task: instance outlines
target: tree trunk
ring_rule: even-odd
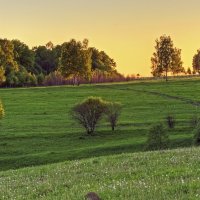
[[[115,126],[112,126],[112,131],[115,131]]]
[[[166,76],[165,74],[166,81],[167,83],[168,79],[168,71],[166,69]]]

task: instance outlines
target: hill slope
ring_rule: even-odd
[[[30,88],[8,89],[0,89],[0,97],[5,105],[6,116],[0,127],[0,170],[14,169],[27,166],[38,165],[91,157],[131,152],[143,151],[146,139],[146,133],[151,125],[164,120],[168,114],[174,114],[176,118],[176,129],[169,131],[171,141],[170,148],[185,147],[191,146],[192,136],[192,130],[189,125],[189,121],[193,115],[200,114],[199,105],[200,99],[199,95],[200,85],[199,79],[191,79],[189,80],[174,80],[167,83],[160,81],[149,81],[128,83],[95,85],[83,85],[79,87],[63,86],[64,87]],[[99,96],[107,100],[111,100],[121,102],[123,106],[122,114],[116,131],[112,132],[106,122],[102,121],[97,128],[97,135],[93,137],[84,136],[84,139],[79,139],[85,134],[84,130],[75,123],[71,118],[69,113],[74,104],[81,101],[88,96]]]
[[[151,152],[130,154],[126,154],[81,160],[77,161],[73,161],[39,167],[28,168],[12,171],[0,172],[0,199],[14,199],[21,200],[26,199],[33,200],[37,199],[52,200],[80,200],[84,199],[84,195],[92,191],[97,192],[103,200],[125,200],[150,200],[199,199],[200,197],[200,167],[199,148],[186,149],[157,152]]]

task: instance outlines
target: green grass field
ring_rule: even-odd
[[[8,89],[0,89],[0,98],[3,102],[5,108],[6,114],[5,118],[1,121],[0,132],[0,170],[6,170],[38,165],[54,163],[71,160],[124,153],[129,153],[143,151],[145,146],[146,136],[148,130],[151,125],[158,122],[163,121],[168,114],[174,114],[177,122],[174,130],[169,131],[171,141],[170,148],[187,147],[191,146],[192,142],[192,129],[189,124],[190,118],[196,114],[200,114],[200,98],[199,94],[200,86],[200,79],[191,79],[189,80],[172,80],[168,83],[161,81],[150,81],[114,84],[92,85],[83,85],[79,87],[63,86],[64,87],[30,88]],[[96,135],[97,136],[91,137],[86,136],[84,130],[75,123],[71,118],[69,113],[74,104],[81,101],[88,96],[99,96],[107,100],[113,100],[123,103],[123,109],[116,132],[111,131],[109,125],[103,121],[98,125]]]
[[[116,199],[123,200],[145,200],[200,199],[200,184],[199,169],[200,163],[199,148],[192,148],[193,130],[189,122],[194,115],[200,115],[200,78],[184,80],[171,80],[167,84],[163,81],[141,81],[129,83],[119,83],[95,85],[83,85],[79,87],[64,86],[60,87],[4,89],[0,89],[0,98],[3,102],[7,114],[1,122],[0,131],[0,199],[7,200],[13,199],[22,200],[43,199],[48,200],[82,200],[89,191],[97,192],[102,200]],[[95,136],[87,136],[84,130],[73,121],[70,116],[70,109],[77,103],[89,96],[98,96],[108,100],[121,102],[123,106],[122,112],[116,132],[112,132],[107,122],[103,121],[98,125]],[[145,144],[149,127],[158,122],[165,122],[165,117],[169,114],[173,114],[176,118],[176,127],[172,130],[168,130],[170,135],[170,148],[175,150],[155,152],[144,152]]]
[[[195,149],[190,148],[167,151],[126,154],[96,158],[85,159],[38,167],[28,168],[17,170],[11,170],[4,172],[0,172],[0,199],[13,200],[33,200],[37,199],[54,200],[83,200],[85,195],[91,191],[95,192],[100,196],[102,200],[173,200],[198,200],[200,197],[200,167],[199,147]]]

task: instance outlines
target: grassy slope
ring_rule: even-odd
[[[190,146],[192,137],[192,131],[189,127],[188,121],[194,113],[200,113],[198,107],[184,101],[157,95],[145,91],[156,91],[161,93],[190,98],[196,101],[200,99],[196,89],[200,87],[200,83],[198,79],[183,81],[172,81],[167,84],[163,82],[138,82],[127,84],[112,84],[72,87],[59,87],[39,88],[17,89],[0,89],[0,97],[3,101],[6,111],[6,116],[2,123],[0,134],[0,170],[14,169],[26,166],[37,165],[97,156],[117,154],[127,152],[143,151],[147,130],[151,124],[162,120],[169,113],[175,114],[177,119],[177,125],[176,129],[170,132],[171,144],[171,148]],[[97,136],[93,137],[85,137],[85,139],[79,139],[85,133],[81,128],[76,125],[70,117],[69,112],[71,108],[76,102],[81,102],[85,97],[92,96],[100,96],[108,100],[120,101],[123,105],[123,110],[119,125],[116,132],[112,133],[107,123],[103,122],[97,129]]]
[[[15,199],[20,200],[27,199],[32,200],[36,199],[57,200],[82,200],[87,193],[93,191],[98,193],[103,200],[115,199],[120,200],[156,200],[162,200],[175,199],[179,200],[200,199],[200,176],[199,178],[200,171],[199,167],[200,165],[199,148],[193,149],[183,149],[159,152],[151,152],[130,154],[126,154],[96,158],[92,158],[84,160],[70,161],[62,163],[38,167],[28,168],[12,171],[0,172],[0,199]]]

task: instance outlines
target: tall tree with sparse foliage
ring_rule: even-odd
[[[114,131],[116,126],[117,126],[117,123],[121,112],[121,108],[122,108],[121,104],[116,102],[107,102],[106,110],[105,112],[107,120],[110,124],[112,129],[112,131]]]
[[[181,50],[176,48],[174,48],[173,42],[170,36],[163,35],[158,39],[156,41],[155,51],[151,59],[152,67],[152,75],[157,77],[164,76],[165,76],[166,82],[168,79],[168,73],[171,72],[175,74],[182,72],[183,70],[181,58]]]

